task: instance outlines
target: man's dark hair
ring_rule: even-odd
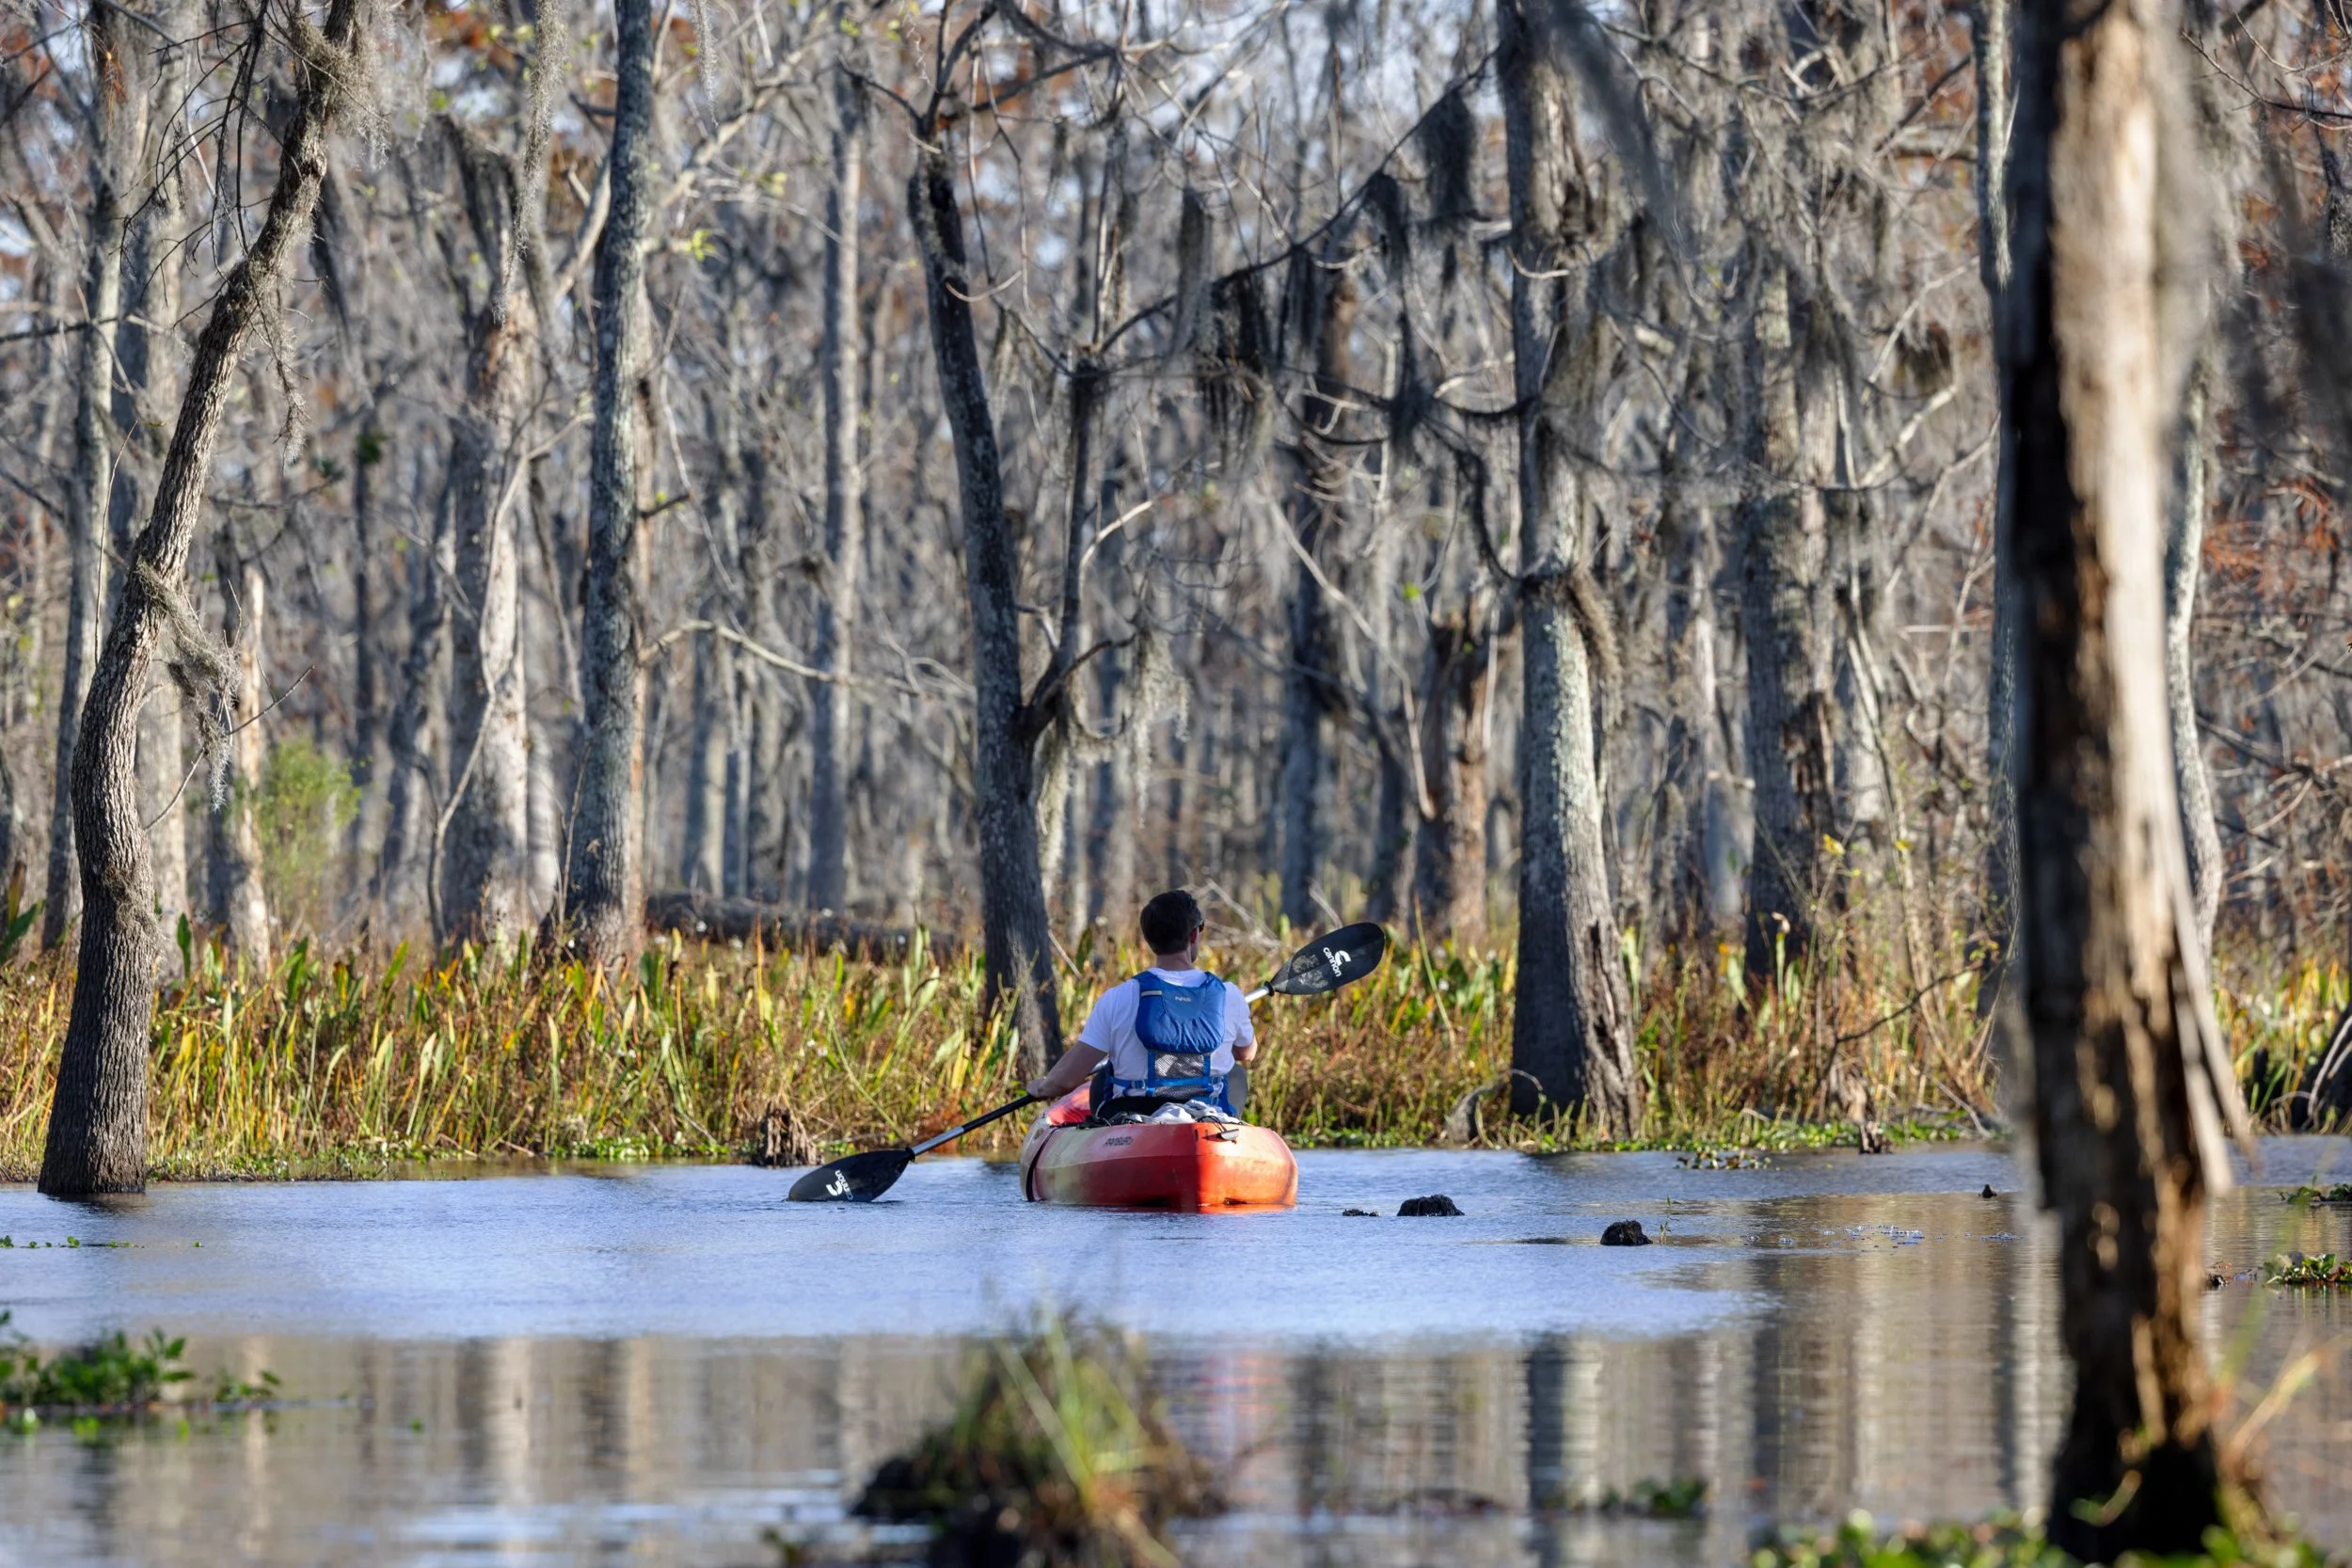
[[[1140,923],[1142,938],[1154,955],[1181,953],[1194,933],[1206,923],[1197,901],[1190,893],[1180,889],[1161,893],[1150,900],[1141,911]]]

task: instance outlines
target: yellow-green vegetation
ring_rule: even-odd
[[[2076,1560],[2049,1543],[2040,1524],[2031,1518],[2004,1517],[1974,1525],[1940,1524],[1883,1534],[1867,1513],[1855,1513],[1835,1532],[1788,1531],[1756,1549],[1751,1568],[2078,1568]],[[2325,1568],[2332,1560],[2303,1540],[2243,1540],[2217,1528],[2207,1533],[2205,1552],[2193,1556],[2154,1559],[2127,1553],[2115,1568]]]
[[[1049,1314],[1025,1334],[990,1342],[973,1351],[955,1411],[907,1452],[882,1464],[855,1507],[863,1517],[926,1524],[950,1546],[946,1560],[1114,1565],[1175,1563],[1166,1534],[1174,1520],[1213,1515],[1223,1508],[1207,1465],[1191,1454],[1168,1424],[1138,1340],[1108,1328]]]
[[[416,1157],[732,1158],[769,1146],[791,1164],[910,1140],[1018,1093],[1010,1019],[984,1016],[977,958],[942,956],[920,939],[895,962],[665,939],[617,978],[531,950],[354,948],[331,956],[300,942],[260,970],[185,934],[156,1008],[150,1106],[153,1169],[162,1177],[369,1174]],[[1731,953],[1665,951],[1644,966],[1638,1052],[1649,1105],[1640,1145],[1712,1151],[1713,1164],[1743,1164],[1737,1152],[1851,1141],[1857,1115],[1901,1137],[1965,1135],[1994,1125],[1999,1097],[1974,973],[1955,947],[1915,987],[1901,952],[1861,952],[1841,937],[1752,1011]],[[1402,943],[1375,974],[1327,1000],[1270,1000],[1258,1009],[1267,1051],[1252,1076],[1249,1114],[1303,1146],[1595,1147],[1575,1122],[1515,1119],[1507,1112],[1513,958]],[[0,965],[0,1177],[25,1179],[37,1166],[72,988],[70,952]],[[2342,971],[2310,964],[2286,976],[2242,980],[2225,960],[2221,1007],[2251,1076],[2290,1082],[2326,1040],[2345,990]],[[1059,1004],[1073,1028],[1098,990],[1142,965],[1141,955],[1080,944],[1065,968]],[[1252,979],[1283,949],[1279,936],[1256,948],[1211,955],[1218,970]],[[968,1152],[1008,1155],[1022,1135],[1018,1117],[966,1144]]]
[[[499,953],[467,946],[432,960],[406,945],[326,956],[299,942],[261,971],[183,934],[178,974],[158,996],[150,1107],[152,1165],[161,1177],[367,1173],[418,1156],[729,1157],[771,1140],[794,1163],[917,1136],[1019,1093],[1009,1015],[986,1016],[977,958],[944,958],[921,941],[896,963],[664,939],[620,978],[519,945]],[[1266,1003],[1259,1010],[1269,1049],[1252,1076],[1249,1114],[1305,1146],[1398,1146],[1449,1141],[1497,1147],[1578,1147],[1574,1125],[1511,1120],[1505,1113],[1513,973],[1509,958],[1406,946],[1373,976],[1327,1000]],[[1732,984],[1712,969],[1668,960],[1651,988],[1642,1037],[1655,1142],[1788,1146],[1841,1136],[1810,1032],[1888,1008],[1838,981],[1835,1000],[1801,1009],[1773,1004],[1751,1025]],[[0,969],[0,1173],[22,1179],[36,1169],[72,991],[69,961],[53,956]],[[1863,1041],[1829,1042],[1848,1075],[1882,1073],[1878,1099],[1890,1126],[1943,1106],[1962,1132],[1994,1099],[1981,1048],[1919,1050],[1925,1016],[1957,1035],[1972,1028],[1966,988],[1944,991]],[[1060,1006],[1073,1027],[1096,991],[1143,961],[1082,946],[1065,974]],[[970,1151],[1009,1153],[1022,1134],[1017,1122],[993,1127]],[[1254,953],[1223,955],[1221,967],[1248,977],[1270,960]]]
[[[345,869],[342,852],[344,833],[359,809],[360,794],[344,762],[298,736],[271,746],[258,784],[248,785],[262,872],[274,909],[307,927],[322,923],[334,907],[334,881]]]

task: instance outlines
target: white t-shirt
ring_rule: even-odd
[[[1140,991],[1133,977],[1106,990],[1095,1005],[1079,1036],[1079,1042],[1110,1056],[1114,1077],[1131,1082],[1144,1080],[1149,1074],[1148,1053],[1135,1028]],[[1234,1064],[1234,1047],[1253,1046],[1255,1039],[1248,1004],[1241,990],[1230,982],[1220,981],[1225,990],[1224,1039],[1211,1059],[1210,1069],[1213,1074],[1229,1074]],[[1192,987],[1206,983],[1211,977],[1200,969],[1174,973],[1156,967],[1149,973],[1174,986]]]

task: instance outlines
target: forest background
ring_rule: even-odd
[[[161,1170],[288,1168],[421,1152],[755,1152],[787,1161],[1001,1099],[1122,965],[1132,907],[1164,883],[1203,892],[1222,964],[1248,973],[1301,933],[1368,914],[1413,939],[1382,981],[1276,1028],[1256,1112],[1305,1141],[1754,1141],[1989,1126],[2014,833],[1994,520],[2004,455],[1992,344],[2008,245],[2008,5],[1119,4],[523,6],[365,9],[365,110],[325,137],[313,213],[219,386],[217,452],[192,479],[190,626],[135,702],[136,797],[158,930],[151,1117]],[[32,1167],[65,1030],[82,880],[72,765],[105,627],[117,618],[213,303],[252,238],[305,104],[294,12],[12,4],[0,89],[1,862],[24,957],[0,975],[0,1166]],[[2347,610],[2336,419],[2345,356],[2312,281],[2352,266],[2342,17],[2260,4],[2182,19],[2196,63],[2174,122],[2214,174],[2207,253],[2180,260],[2204,297],[2165,541],[2166,685],[2190,879],[2233,1052],[2256,1109],[2294,1120],[2343,1104]]]

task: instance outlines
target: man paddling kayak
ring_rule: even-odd
[[[1139,923],[1143,939],[1156,958],[1152,968],[1110,989],[1097,1001],[1079,1037],[1049,1071],[1025,1086],[1039,1101],[1055,1102],[1085,1084],[1106,1060],[1109,1066],[1106,1100],[1130,1097],[1157,1101],[1203,1101],[1231,1115],[1234,1111],[1227,1086],[1235,1064],[1250,1062],[1257,1050],[1248,1002],[1240,989],[1197,967],[1205,921],[1197,901],[1188,892],[1174,890],[1157,895],[1143,907]]]
[[[1177,893],[1152,901],[1167,914],[1147,913],[1146,936],[1166,962],[1102,999],[1085,1033],[1088,1042],[1073,1047],[1059,1069],[1029,1084],[1022,1096],[905,1148],[863,1151],[837,1159],[799,1177],[787,1196],[793,1202],[872,1202],[891,1188],[917,1157],[1044,1099],[1061,1100],[1031,1129],[1020,1161],[1025,1198],[1089,1205],[1190,1209],[1290,1203],[1295,1196],[1296,1164],[1278,1132],[1239,1123],[1205,1099],[1187,1101],[1152,1096],[1154,1079],[1163,1090],[1213,1092],[1222,1065],[1229,1102],[1241,1101],[1241,1062],[1256,1053],[1248,1005],[1263,995],[1322,996],[1375,971],[1386,951],[1386,932],[1369,922],[1325,934],[1293,955],[1264,986],[1239,998],[1238,1008],[1196,966],[1202,918],[1190,897]],[[1145,1092],[1118,1106],[1110,1090],[1112,1053],[1132,1035],[1127,1063],[1142,1074]],[[1099,1071],[1104,1111],[1118,1123],[1105,1126],[1076,1101],[1075,1089],[1089,1071]],[[1170,997],[1191,1005],[1193,1030],[1177,1030],[1161,1015]],[[1154,1053],[1142,1049],[1143,1038],[1172,1039],[1186,1049]],[[1133,989],[1133,1007],[1112,1002],[1127,987]]]

